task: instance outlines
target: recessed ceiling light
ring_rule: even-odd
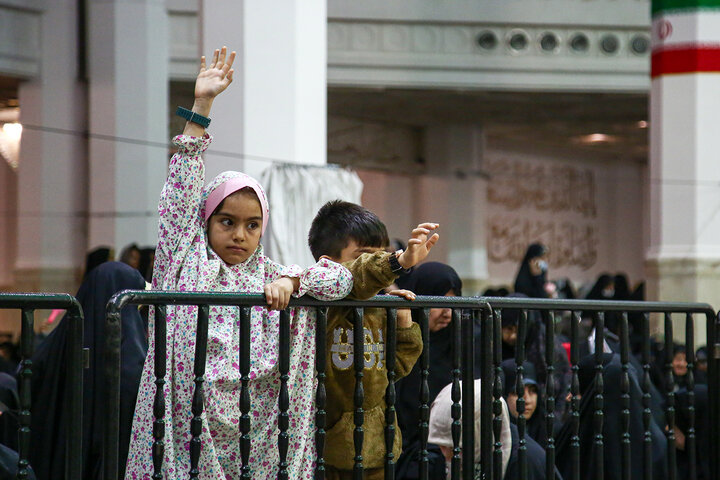
[[[612,143],[616,141],[616,137],[609,135],[601,133],[592,133],[592,134],[575,137],[575,140],[579,143],[587,144],[608,143]]]
[[[644,120],[642,120],[637,122],[637,127],[640,128],[647,128],[648,126],[648,122]]]

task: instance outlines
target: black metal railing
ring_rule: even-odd
[[[571,379],[569,383],[569,472],[565,479],[587,478],[581,469],[581,453],[586,453],[581,444],[580,325],[583,318],[589,318],[595,328],[591,371],[594,388],[588,409],[592,418],[591,444],[594,478],[606,478],[603,467],[608,445],[620,444],[620,478],[628,480],[640,460],[643,479],[655,478],[653,452],[653,401],[650,368],[650,317],[658,314],[663,326],[665,389],[663,459],[666,478],[677,478],[677,460],[675,454],[675,385],[672,372],[673,316],[684,315],[689,372],[686,383],[690,417],[685,445],[690,461],[689,480],[697,479],[694,404],[694,322],[704,320],[707,327],[709,412],[711,425],[719,424],[718,363],[720,356],[718,317],[708,304],[652,302],[617,302],[529,299],[498,297],[419,297],[412,303],[390,297],[377,297],[365,302],[344,301],[324,302],[305,298],[292,300],[290,307],[308,307],[316,311],[316,371],[318,383],[316,395],[316,478],[324,478],[323,450],[325,441],[327,307],[352,307],[354,324],[355,418],[355,479],[362,476],[363,416],[363,348],[362,325],[364,308],[387,308],[386,362],[389,382],[386,393],[386,479],[394,478],[393,442],[395,423],[395,317],[397,307],[418,310],[424,346],[419,362],[421,371],[420,406],[421,459],[420,478],[428,478],[427,443],[430,404],[428,382],[430,370],[428,312],[431,307],[452,308],[452,380],[453,454],[450,464],[450,478],[473,478],[473,455],[460,456],[460,438],[464,449],[473,453],[474,403],[473,379],[475,355],[480,356],[481,396],[481,422],[481,470],[484,479],[502,479],[502,444],[499,440],[502,426],[501,324],[504,310],[520,311],[515,364],[519,443],[517,450],[518,479],[528,478],[528,449],[524,411],[523,365],[530,312],[538,312],[545,332],[544,375],[551,379],[555,372],[555,334],[557,317],[569,317]],[[162,476],[165,402],[161,391],[167,375],[165,368],[165,305],[195,305],[199,307],[195,363],[195,389],[192,407],[191,478],[196,475],[200,449],[200,417],[203,411],[202,391],[210,305],[238,306],[240,314],[240,444],[243,478],[252,478],[247,466],[250,448],[249,340],[250,306],[265,304],[264,296],[221,293],[151,292],[127,291],[117,295],[108,303],[108,358],[107,367],[109,411],[105,447],[105,479],[117,478],[117,444],[119,388],[120,309],[127,304],[155,305],[155,383],[158,387],[154,407],[153,467],[158,479]],[[280,313],[280,347],[279,370],[281,381],[278,449],[281,459],[278,478],[287,478],[284,468],[287,451],[288,403],[287,390],[289,311]],[[606,349],[605,318],[611,318],[618,325],[619,393],[617,400],[607,397],[603,354]],[[567,392],[556,390],[554,381],[545,381],[545,420],[548,436],[545,451],[545,476],[554,479],[558,451],[554,432],[556,400]],[[633,385],[640,385],[642,406],[642,458],[634,458],[630,428]],[[629,316],[634,320],[641,342],[637,383],[631,380],[636,370],[632,366]],[[710,428],[711,478],[717,478],[720,443],[718,429]],[[604,427],[610,421],[620,423],[620,438],[604,438]],[[617,418],[605,419],[610,400],[620,405]],[[482,344],[479,352],[474,351],[474,329],[480,329]],[[474,311],[473,316],[460,314],[465,311]]]
[[[66,367],[69,396],[69,411],[62,412],[69,417],[69,424],[77,426],[66,431],[66,446],[65,479],[82,479],[82,417],[83,395],[83,315],[81,306],[75,298],[66,294],[22,293],[0,293],[0,309],[19,309],[21,322],[20,354],[21,358],[18,381],[20,405],[18,435],[18,453],[19,457],[17,479],[28,478],[30,465],[29,456],[31,445],[31,412],[32,400],[31,383],[33,372],[32,356],[35,337],[34,326],[34,311],[40,309],[63,309],[68,311],[65,320],[70,323],[66,348],[69,353]]]
[[[474,325],[480,325],[486,339],[492,338],[490,307],[480,298],[456,297],[419,297],[413,302],[387,296],[380,296],[363,302],[344,300],[328,302],[305,298],[291,300],[289,307],[308,307],[316,312],[316,368],[318,384],[316,394],[316,478],[324,478],[324,460],[322,456],[325,440],[327,307],[348,307],[352,309],[354,332],[353,352],[356,383],[354,393],[354,476],[361,480],[364,470],[361,452],[364,439],[363,383],[364,355],[363,308],[385,308],[388,317],[385,361],[389,383],[385,393],[387,426],[385,432],[386,451],[385,466],[387,477],[392,480],[395,460],[392,455],[395,424],[395,315],[398,308],[412,308],[419,311],[419,320],[424,346],[420,360],[423,382],[418,394],[421,400],[420,427],[425,443],[422,449],[421,470],[427,467],[427,438],[430,407],[427,382],[429,367],[428,341],[429,335],[428,315],[430,308],[452,308],[453,356],[452,380],[454,391],[453,417],[456,423],[453,436],[455,451],[459,452],[460,430],[464,447],[474,452],[474,393],[473,389]],[[126,291],[117,294],[108,302],[107,337],[107,389],[109,409],[105,435],[105,479],[110,480],[117,478],[118,446],[120,347],[120,311],[128,304],[155,306],[155,365],[154,374],[157,387],[153,410],[155,419],[153,430],[153,478],[162,478],[165,402],[162,391],[166,376],[165,363],[167,305],[193,305],[198,307],[197,336],[195,347],[195,389],[191,408],[193,417],[191,424],[190,470],[186,475],[196,479],[200,450],[201,416],[203,412],[203,379],[207,349],[209,305],[238,306],[240,319],[240,339],[239,366],[241,378],[240,407],[240,449],[242,464],[242,478],[251,478],[248,463],[250,448],[250,396],[248,387],[250,367],[250,307],[266,305],[264,296],[252,294],[165,292],[153,291]],[[278,363],[280,377],[278,450],[280,454],[278,479],[287,478],[286,468],[288,416],[287,376],[289,365],[290,309],[280,312],[280,356]],[[473,456],[460,457],[456,454],[452,460],[452,470],[459,473],[461,461],[465,472],[473,472]],[[479,353],[484,356],[483,367],[489,376],[492,371],[490,347]],[[482,442],[489,447],[484,461],[491,462],[492,433],[488,428]],[[464,321],[460,312],[467,312],[471,321]],[[461,381],[464,388],[459,396]],[[464,428],[460,428],[460,417]]]
[[[630,418],[630,383],[631,360],[628,315],[639,317],[640,336],[642,340],[640,360],[641,372],[643,438],[642,473],[644,479],[659,478],[653,475],[653,447],[650,427],[652,421],[650,363],[650,331],[651,315],[656,314],[662,317],[664,350],[665,412],[666,430],[666,479],[677,479],[676,449],[674,432],[676,411],[675,400],[676,385],[673,376],[673,315],[684,315],[688,371],[686,383],[690,416],[685,448],[689,458],[689,480],[697,479],[697,466],[694,409],[694,379],[695,317],[705,320],[707,329],[708,363],[709,420],[711,425],[718,425],[719,416],[718,363],[720,356],[718,317],[709,305],[697,303],[582,301],[494,297],[484,297],[493,309],[493,328],[494,332],[493,357],[495,369],[494,389],[483,388],[482,408],[486,412],[494,411],[495,434],[499,435],[498,413],[502,390],[499,365],[502,359],[500,331],[503,309],[520,310],[515,357],[516,369],[517,423],[521,441],[519,449],[520,479],[527,478],[527,453],[523,442],[524,428],[523,404],[524,388],[522,383],[525,339],[528,328],[528,312],[540,312],[545,332],[545,362],[547,366],[545,396],[545,418],[548,437],[546,449],[546,478],[554,478],[554,469],[557,462],[553,427],[556,395],[554,382],[550,378],[554,372],[554,337],[558,315],[569,315],[571,348],[570,360],[572,375],[570,386],[570,412],[568,420],[571,427],[570,474],[565,476],[566,480],[581,479],[579,423],[580,417],[580,396],[579,381],[580,347],[579,328],[582,318],[589,318],[595,330],[594,353],[593,429],[594,477],[599,480],[613,474],[603,470],[605,454],[604,447],[609,442],[616,442],[621,446],[620,479],[631,479],[631,465],[639,460],[631,457]],[[617,335],[621,368],[620,381],[620,438],[603,438],[603,429],[605,408],[603,354],[606,349],[605,320],[608,315],[618,322]],[[717,428],[711,428],[710,433],[710,460],[711,478],[718,478],[719,440]],[[489,478],[502,478],[497,469],[489,476],[489,470],[484,469]],[[500,457],[500,446],[496,444],[494,454],[496,462]]]

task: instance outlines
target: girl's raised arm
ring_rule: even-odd
[[[188,121],[183,132],[183,136],[176,137],[173,142],[180,148],[170,161],[168,176],[161,194],[159,209],[160,217],[156,266],[162,271],[164,266],[172,259],[176,258],[182,249],[183,241],[188,242],[192,241],[194,234],[193,230],[199,220],[199,212],[204,180],[204,167],[201,156],[210,143],[210,137],[206,135],[204,127],[196,123]],[[215,97],[226,89],[232,81],[233,72],[232,67],[235,57],[234,51],[227,57],[227,47],[215,51],[211,63],[206,65],[205,56],[201,57],[200,70],[195,82],[195,99],[192,111],[205,117],[209,116],[211,107]]]

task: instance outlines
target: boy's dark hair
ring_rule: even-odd
[[[323,255],[337,259],[350,240],[354,240],[360,247],[379,247],[384,248],[389,245],[389,239],[385,225],[380,220],[373,212],[359,205],[339,200],[335,200],[326,203],[317,213],[311,225],[308,240],[311,252],[316,261]]]

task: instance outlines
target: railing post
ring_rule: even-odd
[[[494,368],[493,363],[494,353],[493,349],[494,339],[494,319],[490,310],[473,310],[469,323],[469,328],[463,333],[466,344],[466,368],[468,372],[468,381],[474,385],[473,359],[480,354],[481,378],[481,395],[480,424],[481,428],[480,443],[482,476],[488,479],[492,478],[494,462],[493,457],[493,434],[494,420],[490,414],[494,408]],[[481,352],[473,352],[475,319],[480,320]],[[473,397],[479,393],[475,392],[469,401],[473,403]],[[472,427],[474,429],[475,420]],[[472,451],[474,456],[474,447]]]
[[[667,443],[668,477],[671,480],[676,480],[676,444],[674,431],[675,425],[675,398],[674,387],[675,387],[672,363],[674,356],[674,344],[672,318],[671,314],[666,312],[664,316],[665,356],[665,376],[667,399],[666,417],[667,423],[667,431],[666,429]]]
[[[475,428],[475,413],[474,409],[475,403],[474,378],[474,319],[472,315],[465,317],[460,311],[457,317],[461,320],[462,356],[461,370],[462,388],[462,449],[464,453],[462,459],[463,478],[468,479],[473,479],[475,460],[474,432]],[[480,354],[482,373],[487,373],[488,367],[492,367],[489,355],[491,349],[484,349]],[[487,334],[491,340],[491,331],[487,328],[483,328],[483,334]],[[482,396],[483,391],[481,388],[481,408],[487,396]],[[487,456],[491,457],[491,451],[488,449]],[[487,447],[492,446],[489,441]],[[486,374],[482,377],[488,379]],[[489,412],[489,408],[483,412]],[[488,430],[486,435],[492,432]],[[481,416],[481,423],[484,418]]]
[[[579,325],[581,321],[581,314],[574,310],[571,314],[571,369],[572,373],[571,386],[571,416],[570,420],[572,427],[571,445],[572,465],[572,480],[580,480],[580,454],[579,431],[579,416],[580,392],[578,372],[579,372]]]
[[[19,457],[17,479],[27,479],[29,474],[28,468],[29,464],[28,457],[30,448],[31,436],[31,412],[32,398],[31,394],[32,376],[32,361],[34,334],[34,310],[28,308],[24,308],[21,313],[22,317],[21,324],[21,366],[19,378],[20,411],[18,421],[19,426],[18,435],[18,453]]]
[[[365,336],[363,318],[364,311],[360,308],[355,308],[353,311],[353,336],[354,350],[353,348],[355,379],[354,404],[355,411],[354,414],[354,420],[355,428],[353,434],[355,454],[354,461],[353,476],[354,480],[363,480],[363,474],[364,470],[363,461],[362,450],[364,439],[364,432],[363,428],[364,420],[364,411],[363,407],[364,399],[364,393],[363,382],[365,361],[364,356],[364,350]]]
[[[241,469],[241,478],[247,480],[251,478],[249,461],[251,445],[250,433],[251,427],[250,406],[251,408],[250,385],[250,376],[249,378],[251,364],[250,357],[251,331],[251,309],[247,307],[240,307],[240,341],[239,362],[241,378],[240,407],[241,416],[240,421],[240,431],[241,435],[240,440],[241,460],[242,464]]]
[[[621,462],[622,480],[630,480],[631,476],[631,447],[630,424],[630,399],[629,354],[629,335],[628,316],[627,312],[623,312],[620,321],[621,366],[622,370],[621,377],[621,423],[622,427],[621,450]]]
[[[199,463],[202,446],[202,415],[204,408],[204,378],[206,363],[208,333],[209,313],[209,305],[199,305],[198,308],[194,368],[194,388],[191,408],[193,416],[191,421],[190,462],[190,478],[195,479],[199,478]]]
[[[544,312],[546,333],[545,354],[545,361],[547,365],[546,384],[546,426],[547,436],[546,459],[546,478],[553,479],[555,466],[555,441],[553,432],[555,420],[555,389],[554,378],[555,330],[554,313],[551,309],[549,312]]]
[[[154,308],[154,324],[155,330],[154,339],[155,345],[154,370],[156,391],[155,394],[153,412],[154,417],[153,432],[153,437],[154,441],[152,450],[153,464],[154,469],[153,480],[163,480],[162,468],[164,459],[165,445],[164,439],[165,433],[165,418],[166,408],[164,390],[166,371],[167,358],[166,351],[167,343],[166,332],[166,325],[167,321],[165,305],[159,305]]]
[[[687,453],[689,468],[689,480],[697,480],[697,474],[696,441],[695,418],[695,380],[694,376],[695,366],[694,319],[692,313],[687,313],[685,325],[686,333],[686,343],[687,373],[686,382],[688,405],[688,431],[686,432],[685,449]]]
[[[420,325],[423,343],[423,348],[420,359],[421,377],[421,382],[419,394],[420,400],[419,428],[420,442],[420,457],[419,472],[420,480],[428,480],[429,467],[427,443],[429,431],[429,414],[430,410],[429,401],[429,386],[428,382],[429,372],[429,325],[428,321],[429,315],[429,309],[424,308],[420,312]]]
[[[387,334],[385,352],[385,363],[387,374],[388,385],[386,389],[385,400],[386,405],[385,418],[385,443],[386,447],[385,466],[385,480],[394,480],[395,461],[393,451],[396,428],[396,415],[395,404],[396,400],[395,381],[396,350],[397,338],[397,310],[393,308],[386,309],[387,319]]]
[[[603,364],[604,342],[604,312],[601,311],[596,313],[595,320],[595,389],[596,391],[594,399],[594,438],[596,477],[597,480],[604,480],[604,442],[603,431],[604,387]]]
[[[527,452],[525,406],[524,394],[525,392],[523,376],[524,370],[523,364],[525,360],[525,344],[527,332],[528,315],[528,311],[524,309],[520,313],[515,351],[516,369],[516,377],[515,392],[517,396],[516,404],[518,433],[519,437],[518,457],[519,471],[519,480],[526,480],[528,477]]]
[[[121,356],[120,352],[121,342],[121,310],[111,298],[107,315],[105,332],[106,338],[105,363],[105,371],[108,405],[104,439],[105,443],[104,468],[104,480],[113,480],[117,478],[118,466],[118,447],[120,387]]]
[[[494,380],[493,423],[494,445],[492,466],[492,470],[486,468],[483,472],[487,475],[492,473],[492,480],[502,480],[503,473],[502,468],[502,449],[503,445],[501,440],[502,426],[502,415],[503,411],[502,404],[503,389],[502,378],[502,369],[501,365],[502,361],[502,309],[492,309],[493,331],[493,342]],[[483,336],[483,347],[486,348],[485,336]]]
[[[325,429],[326,427],[326,375],[327,313],[328,311],[326,307],[320,307],[316,309],[317,314],[316,337],[316,365],[317,377],[316,408],[316,442],[317,456],[315,476],[316,480],[325,480],[325,469],[324,450],[326,433]],[[250,478],[249,471],[249,467],[247,477]],[[248,456],[249,454],[249,444],[248,446]]]

